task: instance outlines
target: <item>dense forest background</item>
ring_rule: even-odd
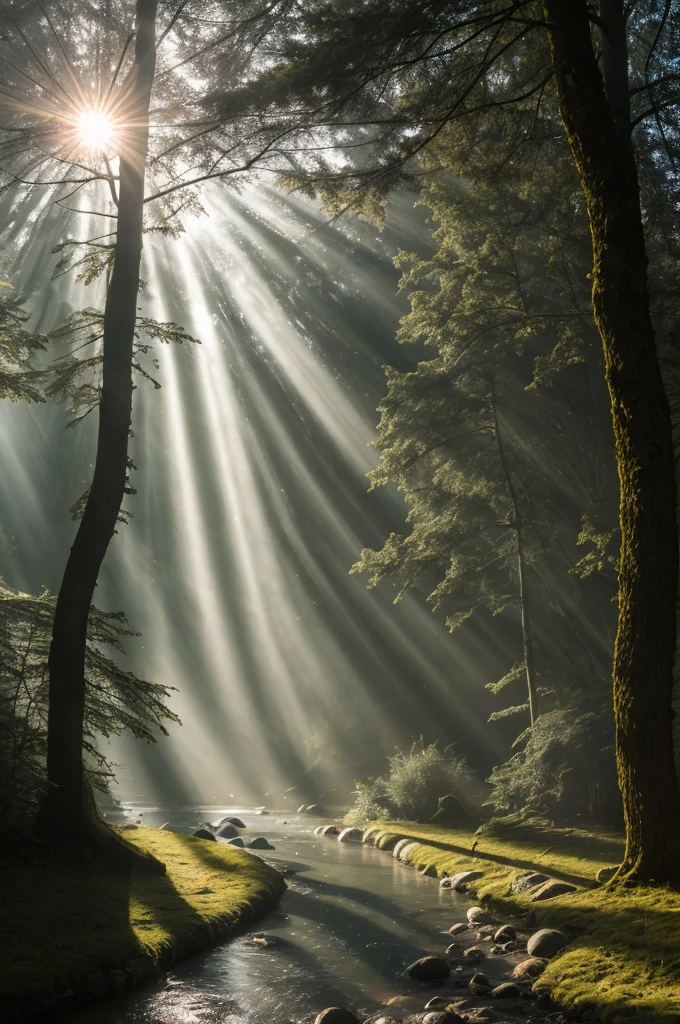
[[[90,640],[87,752],[95,780],[106,772],[109,749],[100,738],[124,731],[145,739],[167,726],[172,736],[147,752],[124,741],[109,752],[134,767],[119,774],[123,793],[132,798],[280,800],[289,786],[314,799],[346,799],[355,779],[381,773],[386,756],[421,739],[468,761],[490,812],[619,824],[611,692],[619,543],[617,471],[601,344],[591,305],[592,248],[587,203],[561,120],[547,40],[519,34],[510,57],[474,87],[489,101],[441,124],[405,164],[394,157],[396,116],[434,118],[442,99],[435,73],[403,77],[385,129],[367,129],[359,107],[335,144],[346,162],[329,185],[323,163],[288,157],[287,195],[257,171],[240,194],[222,182],[210,185],[182,216],[181,229],[162,218],[145,234],[140,305],[145,339],[134,350],[140,375],[129,455],[137,471],[95,599],[100,610],[124,610],[141,641],[105,612]],[[6,810],[40,792],[50,600],[40,588],[57,591],[74,508],[88,484],[98,383],[69,362],[93,330],[110,267],[93,249],[72,247],[74,216],[53,205],[54,194],[13,182],[2,197],[7,393],[21,402],[1,409],[10,442],[2,453],[3,716]],[[675,23],[666,4],[628,13],[637,26],[629,53],[635,149],[649,262],[649,288],[657,345],[676,430],[680,425],[678,345],[678,134],[666,93],[645,113],[652,71],[662,82],[676,79]],[[200,102],[244,117],[279,82],[265,63],[223,93],[208,94]],[[284,21],[262,30],[295,69]],[[384,162],[380,185],[356,186],[376,151]],[[333,32],[311,12],[306,29],[332,45]],[[77,217],[82,238],[97,235],[96,214]],[[12,767],[20,755],[29,767],[21,784]],[[504,89],[514,93],[512,106],[497,102]],[[191,25],[178,46],[193,42]]]

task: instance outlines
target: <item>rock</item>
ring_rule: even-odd
[[[333,824],[329,824],[321,827],[320,835],[330,837],[333,836],[338,836],[341,830],[337,826]]]
[[[227,840],[226,845],[231,845],[240,848],[245,848],[244,840],[240,837],[235,837]]]
[[[428,865],[418,871],[423,877],[430,877],[437,878],[437,870],[435,865]]]
[[[433,955],[428,955],[417,960],[406,969],[406,973],[415,980],[424,981],[444,980],[449,977],[451,970],[450,966],[443,958]]]
[[[317,835],[321,835],[325,826],[321,825],[318,825],[314,830],[314,834]]]
[[[406,838],[401,838],[396,841],[392,848],[392,854],[394,859],[399,859],[399,857],[401,850],[412,843],[412,839]]]
[[[494,933],[494,942],[501,944],[515,940],[517,936],[516,930],[511,925],[504,925]]]
[[[506,954],[517,951],[520,947],[520,942],[513,940],[502,944],[500,947],[501,952]]]
[[[474,906],[467,910],[467,918],[469,923],[483,924],[489,920],[489,915],[482,907]]]
[[[420,844],[412,840],[408,840],[404,845],[399,848],[398,852],[397,859],[403,862],[407,860],[408,856],[415,850],[417,849]],[[397,849],[395,846],[395,853]]]
[[[491,990],[490,994],[491,998],[521,998],[523,993],[519,986],[511,982],[504,982]]]
[[[599,870],[596,877],[598,883],[603,884],[607,882],[616,874],[618,867],[604,867]]]
[[[570,883],[554,879],[550,879],[538,888],[531,898],[532,902],[546,900],[561,895],[577,891],[577,886]]]
[[[532,934],[527,943],[527,952],[532,957],[539,957],[549,959],[567,945],[569,940],[563,933],[557,930],[545,928],[538,931]]]
[[[448,1005],[448,1001],[446,998],[439,996],[435,996],[427,1002],[424,1008],[426,1011],[441,1010],[445,1009]]]
[[[258,815],[268,815],[271,813],[263,807],[259,807],[255,809],[254,813]]]
[[[201,827],[194,831],[192,835],[200,839],[216,841],[215,835],[212,832],[205,828]]]
[[[189,830],[187,826],[183,824],[169,821],[160,826],[160,830],[168,831],[174,833],[187,834]]]
[[[498,930],[497,925],[491,924],[480,927],[478,932],[477,937],[481,939],[486,937],[493,936],[496,931]]]
[[[225,825],[230,824],[240,829],[244,829],[247,827],[240,818],[234,816],[230,816],[222,819],[217,827],[218,828],[224,827]]]
[[[446,949],[445,954],[450,957],[458,954],[462,951],[459,943],[451,943]]]
[[[274,850],[275,848],[266,838],[260,836],[249,840],[246,845],[246,848],[253,849],[270,850]]]
[[[296,814],[301,814],[305,813],[307,805],[301,805],[297,810]],[[317,1020],[319,1019],[317,1016]]]
[[[448,931],[448,934],[454,936],[462,933],[469,930],[469,927],[467,923],[460,922],[452,925]]]
[[[465,1023],[465,1018],[461,1017],[458,1013],[451,1009],[447,1009],[443,1011],[428,1012],[423,1019],[423,1024],[457,1024],[459,1022]]]
[[[548,963],[547,959],[536,957],[530,957],[516,965],[512,973],[512,978],[517,981],[524,982],[529,982],[534,980],[541,975]]]
[[[397,995],[386,1000],[385,1005],[389,1007],[396,1007],[407,1012],[417,1012],[422,1006],[422,997],[402,995]]]
[[[326,816],[326,811],[321,805],[317,804],[308,805],[304,813],[313,816]]]
[[[276,945],[276,943],[270,938],[264,935],[257,935],[253,936],[251,941],[255,944],[263,948],[268,948]]]
[[[363,832],[361,829],[353,827],[349,827],[342,830],[337,837],[338,842],[362,842],[363,836]]]
[[[444,824],[456,821],[466,817],[466,812],[462,804],[454,794],[448,794],[438,799],[438,811],[428,820],[432,823]]]
[[[482,877],[484,872],[471,870],[460,872],[450,877],[450,888],[451,888],[457,891],[462,891],[470,883]]]
[[[217,835],[221,838],[225,838],[226,839],[238,837],[239,834],[237,828],[231,823],[227,822],[226,824],[220,826],[217,831]]]
[[[396,845],[404,839],[404,837],[398,834],[383,833],[378,839],[375,845],[380,849],[384,851],[393,851]]]
[[[523,875],[517,876],[511,886],[511,890],[512,894],[516,895],[538,886],[549,880],[547,875],[536,872],[532,872]]]
[[[440,881],[440,888],[452,888],[452,878],[455,876],[444,876]]]
[[[466,962],[473,964],[479,963],[486,958],[486,951],[478,946],[473,946],[464,951],[463,958]]]
[[[488,994],[492,988],[492,984],[485,974],[477,973],[470,979],[469,986],[470,990],[473,994],[482,996]]]
[[[314,1024],[359,1024],[357,1017],[349,1011],[345,1009],[336,1007],[331,1007],[325,1009],[316,1016]]]

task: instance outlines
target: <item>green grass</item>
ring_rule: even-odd
[[[2,865],[2,900],[0,904],[0,1003],[10,1018],[80,1000],[115,994],[156,975],[157,970],[200,948],[274,905],[285,887],[281,876],[261,859],[236,848],[183,835],[132,826],[121,830],[129,842],[166,863],[165,876],[133,876],[128,879],[81,859],[48,861],[38,855],[19,864],[13,858]]]
[[[680,892],[667,886],[593,887],[599,869],[619,863],[623,845],[616,837],[579,830],[514,829],[497,836],[475,836],[472,828],[448,829],[403,822],[371,824],[373,842],[381,847],[397,836],[421,841],[407,858],[415,868],[442,876],[469,869],[484,871],[484,876],[474,883],[475,899],[494,908],[496,913],[524,917],[530,925],[562,928],[574,936],[568,948],[551,962],[535,988],[540,992],[548,992],[561,1008],[575,1012],[590,1007],[604,1020],[613,1024],[635,1018],[643,1024],[680,1024]],[[512,880],[531,869],[584,886],[582,891],[533,904],[528,896],[511,894]],[[470,852],[476,838],[479,846]]]

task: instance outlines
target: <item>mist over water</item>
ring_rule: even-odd
[[[313,204],[255,183],[240,194],[217,186],[204,195],[205,216],[189,220],[179,241],[146,234],[140,300],[142,314],[178,323],[201,341],[201,346],[156,347],[158,390],[141,379],[134,397],[132,453],[136,494],[125,501],[132,518],[113,539],[96,596],[99,607],[124,610],[143,638],[130,641],[128,663],[133,672],[177,688],[171,703],[184,723],[152,747],[124,740],[110,750],[120,764],[119,795],[128,800],[281,802],[284,788],[297,785],[302,796],[344,799],[358,776],[383,771],[385,755],[419,737],[452,744],[483,772],[506,753],[502,734],[485,725],[490,701],[482,686],[507,669],[500,642],[484,622],[451,635],[420,599],[410,596],[395,606],[391,587],[368,592],[361,578],[347,574],[364,545],[377,546],[404,521],[404,505],[394,491],[367,492],[385,363],[403,368],[422,355],[398,347],[394,330],[408,303],[396,294],[399,275],[392,262],[398,249],[425,249],[431,244],[423,214],[406,194],[393,200],[385,232],[357,220],[330,224]],[[96,424],[91,417],[74,431],[66,431],[67,410],[56,405],[18,406],[2,403],[0,414],[5,442],[0,452],[2,549],[0,571],[9,585],[32,591],[57,588],[75,527],[67,510],[89,484]],[[65,214],[44,195],[33,207],[5,208],[5,246],[16,261],[12,281],[26,293],[35,330],[46,331],[73,309],[102,304],[101,287],[50,280],[53,246],[67,237],[88,238],[108,230],[109,220]]]

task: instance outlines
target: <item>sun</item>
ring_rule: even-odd
[[[103,152],[112,145],[114,138],[114,125],[109,115],[100,110],[90,109],[82,112],[77,119],[77,131],[82,144],[92,151]]]

